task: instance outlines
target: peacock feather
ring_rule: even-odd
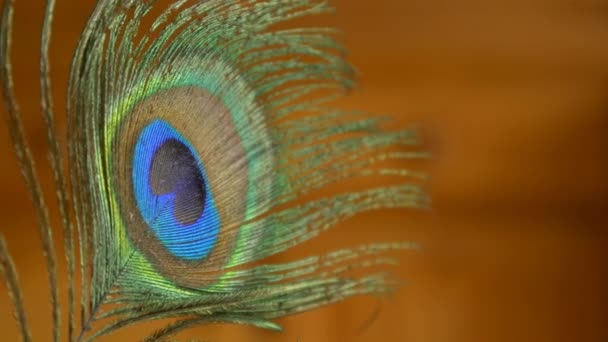
[[[265,259],[314,238],[337,223],[362,212],[382,208],[410,208],[426,206],[422,174],[397,165],[393,161],[425,157],[415,150],[418,140],[414,130],[391,130],[390,119],[336,108],[330,104],[353,86],[354,70],[343,58],[344,52],[333,29],[312,27],[289,28],[281,23],[306,16],[332,12],[332,7],[324,0],[181,0],[169,2],[150,0],[99,0],[84,29],[72,59],[67,101],[67,170],[55,126],[48,59],[54,0],[46,0],[40,60],[42,116],[45,120],[67,261],[67,309],[61,311],[51,224],[24,134],[12,82],[10,51],[14,0],[4,0],[0,42],[1,74],[9,128],[29,192],[34,202],[48,268],[52,304],[53,340],[89,341],[137,323],[170,318],[174,321],[143,339],[157,341],[194,325],[220,322],[246,324],[280,331],[274,319],[333,303],[354,295],[377,294],[391,290],[394,284],[384,274],[372,271],[374,266],[391,262],[383,254],[412,247],[404,242],[375,243],[285,263],[273,263]],[[24,342],[31,339],[16,272],[4,240],[0,235],[0,267],[14,305],[17,320]],[[350,191],[315,197],[317,191],[346,179],[360,180]],[[385,185],[366,185],[370,176],[386,177]],[[68,321],[67,333],[60,331],[60,318]]]

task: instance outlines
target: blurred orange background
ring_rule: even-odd
[[[309,254],[371,241],[408,240],[421,242],[423,250],[403,253],[395,274],[408,284],[391,297],[352,299],[334,306],[278,320],[286,328],[283,334],[230,325],[200,327],[179,336],[216,341],[453,341],[608,341],[608,214],[608,31],[608,2],[597,0],[494,0],[490,1],[392,0],[333,0],[339,11],[330,22],[347,33],[343,39],[350,53],[349,58],[360,70],[359,88],[342,104],[376,113],[390,113],[404,123],[416,123],[423,132],[433,158],[424,168],[431,176],[428,187],[434,202],[431,212],[385,210],[368,213],[345,222],[292,254]],[[11,149],[7,129],[0,129],[0,189],[0,221],[19,270],[35,342],[49,340],[50,322],[47,283],[33,213]],[[17,0],[13,54],[16,87],[33,150],[50,202],[52,191],[45,150],[44,128],[39,115],[38,50],[43,1]],[[81,30],[95,2],[91,0],[58,0],[51,52],[53,84],[57,113],[63,113],[70,59]],[[0,341],[18,341],[16,325],[11,319],[8,298],[0,284]],[[135,340],[138,331],[129,331],[105,340]],[[59,114],[61,133],[65,134],[64,118]]]

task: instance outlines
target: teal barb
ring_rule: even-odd
[[[327,104],[353,86],[353,69],[342,57],[344,50],[335,39],[335,30],[315,27],[280,29],[275,25],[291,19],[333,11],[325,0],[181,0],[166,4],[161,1],[105,0],[98,3],[83,32],[74,56],[68,89],[68,145],[69,173],[62,172],[60,152],[52,151],[54,167],[66,238],[69,288],[68,341],[92,340],[133,324],[155,319],[174,318],[174,322],[148,336],[146,340],[157,340],[199,323],[231,322],[278,330],[275,318],[308,310],[356,295],[383,293],[392,288],[385,276],[370,270],[387,260],[379,255],[411,246],[401,242],[377,243],[281,264],[265,264],[262,259],[275,255],[313,238],[334,225],[361,212],[381,208],[413,208],[427,205],[421,186],[424,175],[395,165],[401,160],[424,157],[423,153],[410,150],[419,143],[413,130],[387,130],[386,119],[337,109]],[[385,176],[391,183],[305,201],[301,198],[343,179]],[[12,91],[10,75],[10,20],[3,20],[3,87]],[[71,242],[71,220],[66,198],[65,177],[70,179],[77,244]],[[50,146],[56,146],[50,108],[44,104],[50,86],[43,85],[43,113],[50,124]],[[48,1],[42,38],[49,36],[53,1]],[[74,245],[79,247],[81,279],[74,278]],[[13,96],[7,92],[10,118],[19,118]],[[4,19],[12,15],[12,1],[4,2]],[[5,263],[7,279],[14,282],[9,261]],[[58,318],[54,319],[54,340],[59,339]],[[42,65],[49,63],[43,38]],[[22,167],[34,169],[31,161],[21,159]],[[351,275],[353,269],[369,270],[363,275]],[[79,306],[75,303],[75,287],[81,295]],[[19,318],[20,327],[26,332],[25,318]],[[46,210],[43,203],[34,201],[41,212]],[[23,308],[14,295],[18,313]],[[73,313],[79,308],[79,326]],[[40,224],[50,232],[48,221]],[[19,131],[19,122],[9,128]]]

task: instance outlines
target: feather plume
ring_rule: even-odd
[[[382,208],[418,208],[427,206],[422,173],[392,165],[389,161],[425,158],[425,154],[415,150],[419,140],[413,130],[390,130],[390,119],[341,110],[329,104],[353,86],[354,70],[343,58],[344,50],[335,38],[336,30],[315,27],[277,28],[278,24],[301,17],[332,12],[333,8],[323,0],[181,0],[166,4],[161,1],[99,0],[81,35],[72,61],[67,102],[69,169],[65,170],[54,120],[48,58],[54,1],[47,0],[43,25],[40,61],[41,111],[46,126],[67,264],[68,295],[67,341],[89,341],[144,321],[172,318],[174,322],[143,337],[147,341],[162,339],[195,325],[217,323],[244,324],[277,331],[276,318],[327,305],[355,295],[376,294],[390,291],[394,286],[384,273],[374,273],[373,267],[395,262],[384,254],[414,247],[404,242],[374,243],[285,263],[269,263],[266,259],[314,238],[337,223],[362,212]],[[53,341],[61,340],[56,263],[48,215],[23,130],[12,84],[10,53],[13,0],[4,1],[0,41],[3,91],[12,139],[37,215],[49,273],[53,311]],[[4,241],[0,238],[0,269],[8,285],[24,341],[30,339],[16,273]],[[315,192],[339,181],[380,176],[398,180],[374,187],[365,186],[319,199]]]

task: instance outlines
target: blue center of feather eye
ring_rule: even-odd
[[[154,120],[142,130],[135,147],[132,176],[136,203],[144,220],[167,249],[177,257],[188,260],[201,260],[207,256],[217,241],[220,223],[219,216],[213,200],[203,165],[189,142],[174,128],[168,123],[162,120]]]

